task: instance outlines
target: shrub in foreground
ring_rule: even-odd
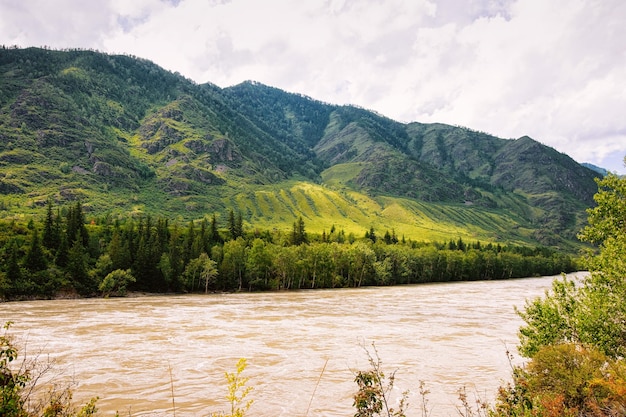
[[[626,415],[626,366],[622,360],[611,359],[599,350],[570,343],[546,346],[540,349],[525,366],[514,368],[512,382],[499,390],[493,413],[494,417],[532,416],[553,417],[581,416],[598,417],[614,417]]]

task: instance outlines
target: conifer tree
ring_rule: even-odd
[[[232,240],[236,239],[237,235],[236,236],[237,231],[236,228],[234,211],[232,209],[229,211],[228,222],[228,228],[231,241]]]
[[[229,212],[228,227],[231,240],[235,240],[239,237],[243,237],[243,221],[241,212],[238,212],[236,217],[232,208]]]
[[[10,285],[13,285],[18,282],[22,279],[22,274],[18,259],[18,248],[15,240],[12,240],[9,249],[9,257],[7,265],[6,273],[6,277]]]
[[[74,242],[75,238],[81,243],[83,247],[88,247],[89,241],[89,235],[85,224],[85,220],[80,201],[77,201],[75,205],[68,210],[66,230],[66,234],[68,242]]]
[[[236,237],[243,237],[244,233],[243,232],[243,221],[241,212],[238,212],[236,220],[236,225],[235,223],[236,229]]]
[[[159,268],[158,268],[162,253],[159,250],[160,245],[155,234],[151,233],[150,235],[143,235],[140,240],[132,270],[136,280],[137,284],[141,289],[154,292],[165,291],[166,289],[165,280]]]
[[[165,252],[169,243],[170,237],[169,223],[167,219],[161,218],[157,220],[157,236],[159,241],[161,245],[160,251]]]
[[[47,267],[47,263],[39,237],[38,232],[36,228],[34,228],[32,233],[31,240],[28,250],[24,259],[24,263],[25,267],[29,270],[33,272],[45,270]]]
[[[194,252],[201,254],[202,253],[209,253],[207,221],[204,217],[201,222],[200,230],[196,238],[194,245]]]
[[[183,261],[185,265],[192,259],[196,258],[199,253],[195,256],[194,251],[194,245],[196,233],[193,221],[190,221],[185,236],[184,240],[183,257]]]
[[[377,239],[374,228],[372,227],[370,227],[369,234],[366,230],[365,238],[369,238],[371,241],[375,243]]]
[[[118,269],[125,270],[130,268],[132,264],[128,246],[128,242],[124,241],[123,235],[119,229],[115,229],[112,237],[109,243],[108,248],[108,253],[110,257],[112,264],[112,270]]]
[[[45,218],[42,241],[43,246],[50,250],[57,251],[60,241],[60,229],[56,226],[58,226],[58,222],[54,215],[53,210],[52,204],[51,200],[48,200],[46,218]]]
[[[181,251],[180,238],[180,234],[177,227],[175,226],[170,236],[169,249],[167,254],[170,270],[170,275],[169,279],[170,285],[174,290],[179,288],[180,279],[185,267]]]
[[[217,226],[217,222],[215,214],[213,214],[211,222],[210,231],[210,243],[213,244],[222,243],[222,239],[219,233],[218,227]]]
[[[304,243],[308,243],[308,239],[306,235],[305,228],[305,224],[303,218],[300,216],[297,221],[293,223],[292,240],[292,245],[300,245]]]
[[[84,248],[79,239],[75,239],[68,253],[68,260],[66,270],[70,277],[73,287],[81,294],[89,294],[96,289],[96,284],[90,281],[87,265],[87,256]]]
[[[68,240],[66,234],[61,234],[59,246],[56,253],[55,258],[55,264],[60,267],[66,267],[68,263],[69,259],[69,249],[70,249]]]

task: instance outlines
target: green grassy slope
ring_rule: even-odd
[[[387,196],[372,197],[344,187],[298,181],[291,181],[260,187],[232,195],[228,205],[241,212],[247,225],[262,229],[290,232],[297,217],[302,216],[306,224],[307,231],[317,234],[328,233],[333,228],[361,238],[372,227],[380,237],[387,231],[394,231],[398,237],[420,241],[446,241],[461,238],[467,241],[477,240],[487,242],[504,241],[521,244],[534,244],[532,230],[520,226],[521,219],[499,210],[489,210],[467,204],[421,202],[410,199]]]
[[[528,137],[510,141],[468,129],[438,124],[400,123],[361,108],[332,105],[249,81],[223,90],[211,84],[198,85],[142,59],[83,51],[54,51],[31,48],[27,49],[0,49],[0,217],[20,217],[39,212],[49,197],[59,205],[80,199],[91,215],[153,214],[186,221],[239,209],[249,227],[288,230],[299,216],[304,218],[309,231],[322,233],[333,227],[360,237],[372,227],[380,233],[393,228],[398,235],[417,240],[447,240],[454,238],[524,242],[572,248],[595,189],[594,172]]]

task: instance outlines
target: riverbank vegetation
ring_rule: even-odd
[[[580,238],[599,245],[599,253],[589,255],[587,263],[591,272],[583,281],[575,281],[565,278],[554,281],[552,288],[544,297],[528,301],[524,310],[519,312],[525,323],[520,329],[520,353],[529,359],[526,365],[514,368],[512,382],[499,390],[494,416],[626,416],[626,306],[624,302],[626,295],[626,179],[610,175],[598,182],[600,191],[594,196],[597,206],[588,210],[588,225],[580,232]]]
[[[610,175],[598,182],[600,190],[596,195],[597,206],[589,210],[589,224],[580,232],[580,238],[599,245],[599,252],[589,253],[587,260],[591,273],[581,281],[573,281],[566,278],[554,281],[552,289],[542,298],[530,300],[520,314],[526,323],[520,328],[520,353],[528,359],[523,365],[512,367],[512,381],[499,389],[495,404],[491,407],[479,401],[473,406],[464,391],[460,391],[461,406],[458,410],[460,416],[521,417],[542,416],[567,417],[582,416],[613,417],[626,415],[626,307],[623,301],[626,293],[626,180]],[[11,367],[17,357],[17,350],[6,332],[0,338],[0,378],[2,382],[1,415],[16,416],[47,415],[89,416],[96,412],[95,398],[79,409],[71,405],[71,393],[64,397],[52,396],[35,414],[27,410],[24,395],[28,395],[27,387],[33,380],[30,367]],[[378,355],[369,357],[372,370],[356,372],[355,379],[358,388],[354,397],[354,406],[358,416],[405,416],[405,395],[395,411],[389,406],[387,394],[394,381],[394,372],[386,381]],[[251,403],[246,397],[250,390],[241,374],[245,368],[245,361],[238,363],[236,373],[227,375],[232,415],[243,416]],[[242,235],[220,243],[224,253],[229,242],[239,242],[244,253],[253,251],[255,245],[272,245],[283,248],[312,246],[313,242],[278,246],[279,244],[254,236],[249,247]],[[38,228],[32,227],[31,240],[23,259],[37,260],[39,255],[45,261],[46,249],[38,250]],[[193,280],[212,282],[214,276],[206,271],[217,267],[218,263],[207,256],[197,263],[203,267]],[[340,244],[361,246],[372,250],[372,262],[378,262],[377,249],[382,243],[373,239],[371,230],[366,239]],[[485,247],[459,248],[461,242],[450,242],[448,247],[429,247],[436,252],[484,253]],[[135,228],[112,226],[109,246],[120,230],[141,230],[140,237],[152,236],[146,230],[163,230],[140,221]],[[73,214],[67,216],[67,225],[79,225],[72,248],[79,247],[83,235],[91,243],[93,234],[82,235],[82,222],[73,223],[72,219],[81,213],[77,204]],[[130,272],[119,273],[110,279],[124,281],[124,285],[133,285]],[[187,233],[179,240],[186,243],[180,250],[195,244],[189,239],[195,229],[191,224]],[[294,236],[304,231],[302,223],[294,223]],[[241,272],[239,282],[233,279],[232,283],[242,289],[245,281]],[[412,250],[422,250],[426,246],[403,244]],[[419,409],[423,417],[431,414],[425,406]],[[419,386],[423,402],[429,391]],[[23,269],[13,251],[14,264]],[[112,253],[103,253],[95,264],[103,263],[102,257]],[[320,240],[317,244],[339,244]],[[395,247],[395,242],[382,247]],[[53,223],[60,221],[57,215]]]
[[[19,350],[9,331],[12,322],[8,322],[3,324],[3,329],[0,335],[0,416],[5,417],[88,417],[96,415],[97,411],[96,403],[98,398],[93,398],[82,406],[77,406],[73,401],[72,385],[57,380],[53,363],[37,355],[29,359],[24,356],[23,351],[21,358]]]
[[[579,239],[599,245],[599,252],[589,252],[586,261],[591,273],[579,282],[565,277],[554,281],[551,290],[542,298],[527,301],[526,307],[518,312],[525,323],[519,330],[520,344],[517,350],[528,360],[522,365],[512,367],[512,381],[498,389],[495,405],[490,406],[479,399],[473,404],[462,389],[459,393],[461,406],[457,408],[460,417],[580,417],[616,417],[626,415],[626,264],[626,178],[609,175],[598,182],[599,190],[594,199],[598,205],[588,210],[588,225],[579,233]],[[373,383],[377,388],[363,387],[361,373],[356,376],[359,390],[354,402],[358,409],[360,394],[370,394],[367,398],[368,412],[355,415],[376,415],[391,416],[395,414],[383,410],[380,404],[386,399],[380,388],[380,379],[375,378],[380,367],[375,362],[367,376],[374,375]],[[422,407],[422,417],[430,414]]]
[[[394,285],[449,281],[503,279],[573,272],[577,267],[572,256],[549,248],[505,245],[453,238],[446,242],[417,242],[399,237],[394,230],[377,231],[373,227],[360,238],[333,227],[319,235],[308,234],[303,218],[294,219],[292,232],[261,230],[251,227],[244,230],[241,214],[229,211],[227,224],[218,224],[215,217],[182,225],[163,218],[137,217],[113,220],[107,217],[86,219],[80,201],[68,206],[54,207],[50,201],[41,218],[32,218],[25,222],[7,221],[0,223],[0,296],[5,299],[65,296],[125,295],[127,291],[158,292],[196,292],[277,290]]]

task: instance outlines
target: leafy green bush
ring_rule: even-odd
[[[358,371],[355,377],[355,381],[358,387],[358,391],[354,396],[354,401],[353,405],[357,411],[354,417],[371,417],[376,416],[399,417],[405,417],[405,409],[407,405],[408,391],[403,392],[396,410],[391,405],[391,401],[390,394],[394,386],[395,378],[395,371],[386,377],[382,368],[382,363],[374,344],[371,345],[375,355],[366,350],[370,366],[370,370],[366,371]]]
[[[543,299],[537,299],[527,303],[525,310],[519,313],[526,323],[520,330],[520,352],[528,357],[532,357],[542,346],[570,342],[592,347],[613,358],[626,357],[626,305],[623,301],[626,297],[626,216],[626,179],[610,175],[599,181],[599,191],[594,198],[598,205],[589,210],[589,224],[580,234],[581,238],[600,245],[598,254],[592,254],[586,259],[591,274],[579,283],[566,279],[554,282],[552,289]]]
[[[136,282],[135,278],[132,274],[130,269],[124,270],[116,269],[105,276],[101,283],[99,285],[98,289],[107,296],[113,294],[124,296],[127,290],[127,286],[132,283]]]
[[[27,383],[30,379],[30,375],[27,371],[20,369],[16,372],[11,366],[18,356],[18,352],[13,343],[12,338],[7,334],[11,323],[7,322],[4,326],[4,332],[0,337],[0,379],[1,387],[0,410],[0,415],[8,417],[22,417],[28,415],[24,407],[25,400],[21,394]]]
[[[551,290],[545,296],[527,303],[525,310],[519,313],[526,323],[520,329],[520,352],[531,359],[526,365],[514,368],[512,382],[499,390],[496,406],[493,412],[493,417],[526,416],[585,416],[610,417],[626,415],[626,305],[626,223],[626,179],[610,175],[598,181],[599,190],[594,198],[598,206],[588,210],[589,223],[580,234],[580,238],[599,245],[599,252],[588,256],[590,275],[579,283],[565,278],[554,282]]]

